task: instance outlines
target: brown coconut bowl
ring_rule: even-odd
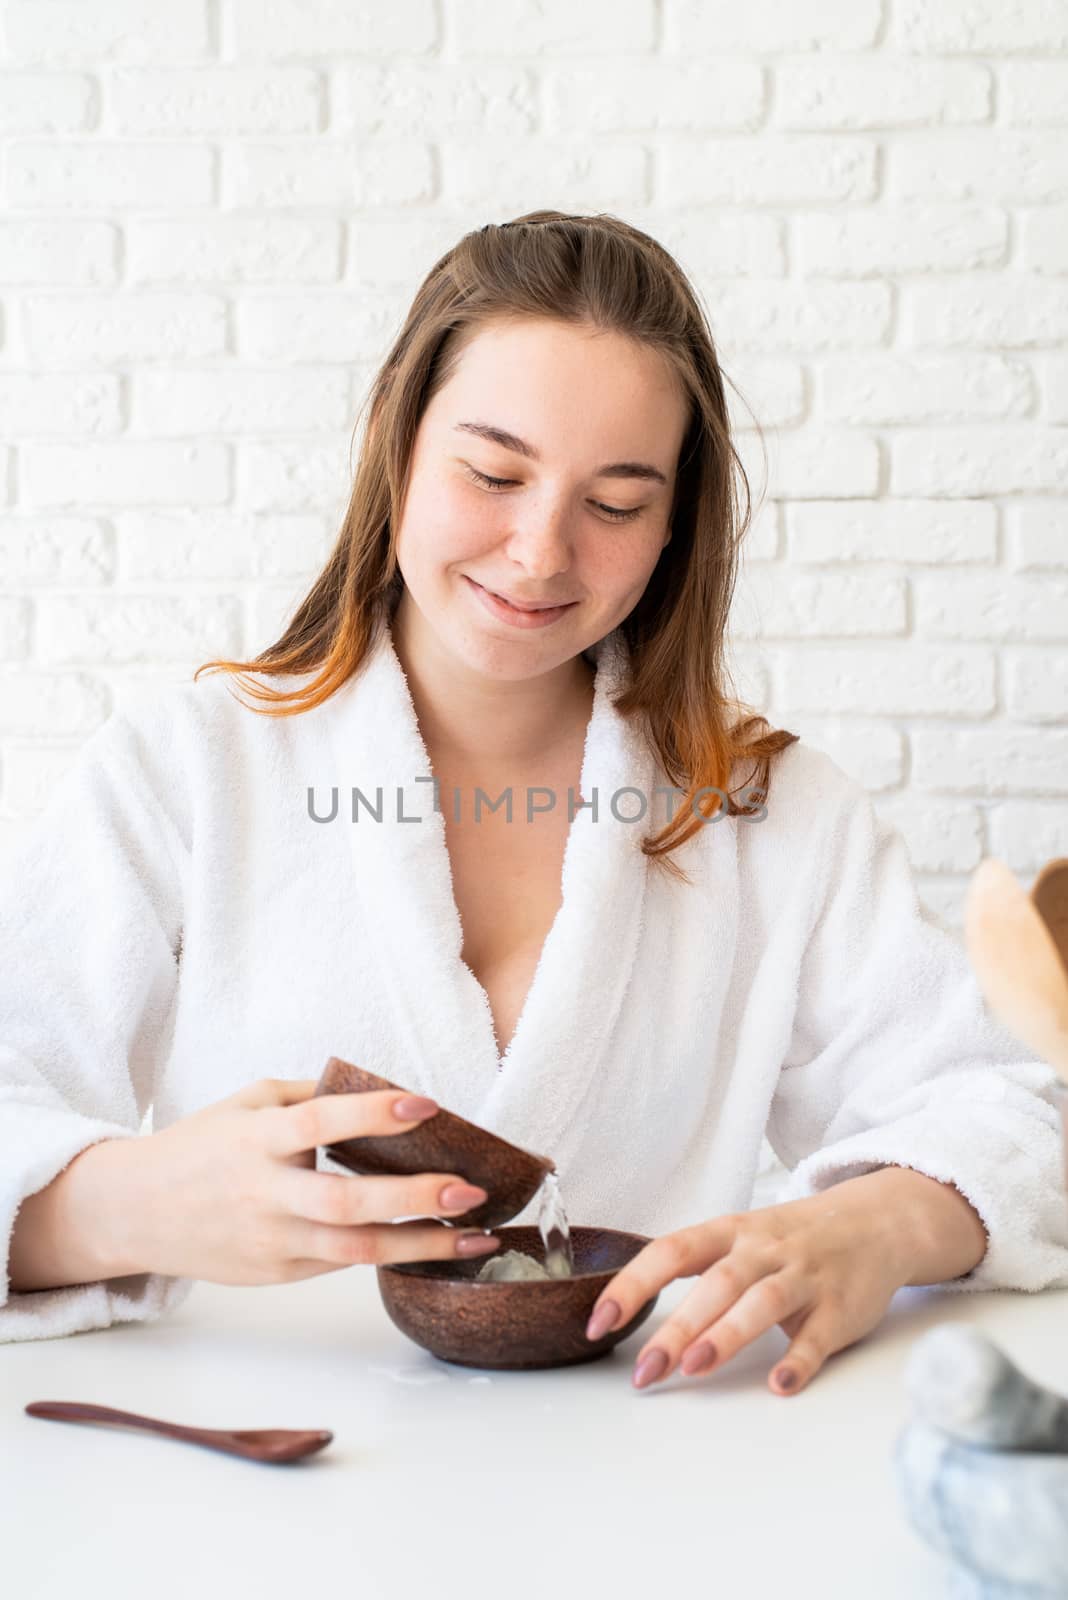
[[[324,1147],[330,1159],[361,1175],[400,1175],[427,1172],[452,1172],[487,1191],[488,1200],[448,1220],[455,1227],[492,1229],[521,1212],[537,1192],[547,1174],[556,1170],[552,1160],[533,1154],[443,1108],[413,1129],[393,1135],[352,1138]],[[415,1092],[336,1057],[328,1058],[314,1095],[391,1090],[407,1093]]]
[[[512,1282],[477,1282],[477,1274],[492,1255],[474,1259],[390,1264],[377,1267],[378,1286],[388,1315],[403,1334],[441,1360],[464,1366],[514,1370],[564,1366],[599,1359],[630,1334],[649,1317],[658,1297],[649,1298],[625,1325],[592,1342],[584,1334],[594,1303],[612,1277],[649,1242],[643,1235],[592,1227],[572,1227],[570,1231],[576,1273],[571,1278]],[[544,1246],[536,1227],[512,1226],[493,1229],[501,1241],[499,1255],[513,1248],[544,1262]]]

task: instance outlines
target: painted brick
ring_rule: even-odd
[[[1068,66],[1063,60],[1031,61],[1008,61],[1001,62],[999,71],[1001,116],[1005,124],[1023,126],[1059,126],[1068,121]]]
[[[570,0],[513,0],[505,7],[492,0],[443,0],[449,36],[457,56],[527,55],[534,59],[574,54],[600,59],[609,40],[612,52],[648,51],[656,39],[656,8],[654,0],[630,0],[623,6],[616,0],[587,0],[579,7]]]
[[[882,501],[811,502],[786,507],[787,549],[795,560],[809,563],[887,561],[915,564],[993,563],[997,556],[997,513],[993,503],[982,501],[930,501],[897,499]]]
[[[1068,173],[1058,138],[1054,134],[974,129],[940,132],[935,136],[916,135],[886,149],[886,189],[895,204],[924,199],[994,203],[1017,205],[1063,200],[1068,194]]]
[[[148,435],[299,433],[344,426],[349,415],[347,376],[342,369],[307,368],[259,371],[246,363],[229,370],[196,370],[158,369],[137,374],[132,380],[131,421],[133,432]],[[3,382],[0,378],[0,402],[2,406]]]
[[[78,61],[87,63],[198,60],[210,51],[210,36],[207,0],[166,0],[165,4],[146,6],[143,0],[93,0],[90,6],[82,0],[7,0],[4,16],[8,54],[24,64]]]
[[[243,580],[307,577],[310,585],[334,543],[335,531],[327,518],[313,515],[270,515],[208,510],[191,513],[122,513],[116,520],[117,571],[122,581],[136,584]]]
[[[210,505],[224,503],[230,492],[229,454],[225,446],[217,443],[177,443],[121,439],[84,444],[25,445],[21,452],[21,469],[27,503],[34,506],[50,506],[169,505],[181,504]]]
[[[1023,359],[976,352],[953,357],[926,352],[828,356],[820,367],[817,403],[827,421],[867,424],[892,424],[1026,416],[1035,409],[1037,392],[1032,371]]]
[[[10,436],[113,434],[122,426],[119,378],[113,374],[17,372],[8,374],[0,370],[0,433]]]
[[[299,444],[280,443],[269,446],[242,444],[237,447],[238,496],[240,502],[251,509],[283,512],[326,511],[340,518],[351,491],[351,476],[348,460],[349,435],[347,430],[333,441],[314,436]]]
[[[1019,265],[1029,272],[1068,273],[1068,206],[1060,205],[1029,209],[1021,209],[1018,214],[1019,246]]]
[[[1068,658],[1064,651],[1063,634],[1056,642],[1058,649],[1015,649],[1006,651],[1004,663],[1006,707],[1011,717],[1023,723],[1041,723],[1054,722],[1068,725]]]
[[[96,597],[43,596],[38,602],[37,653],[42,662],[79,664],[153,662],[169,659],[185,661],[194,655],[206,657],[240,650],[242,629],[239,603],[235,597],[206,593],[184,596],[128,593]]]
[[[25,285],[42,288],[55,284],[62,285],[108,286],[115,283],[117,276],[116,260],[119,230],[111,224],[92,220],[72,221],[23,217],[17,220],[0,220],[0,285]]]
[[[9,204],[15,208],[99,212],[102,208],[158,210],[163,202],[176,208],[209,206],[215,195],[215,156],[210,147],[175,143],[157,144],[110,141],[98,143],[67,143],[13,142],[7,150]]]
[[[227,312],[225,300],[205,293],[148,293],[99,296],[27,296],[22,307],[26,354],[42,366],[107,363],[211,356],[224,353],[226,344]]]
[[[404,284],[410,294],[414,289],[418,263],[431,264],[453,246],[470,227],[470,219],[450,212],[445,214],[418,212],[413,215],[392,217],[373,213],[349,219],[346,224],[348,241],[348,277],[362,286]]]
[[[1061,491],[1068,480],[1068,432],[1033,424],[964,429],[956,428],[899,429],[890,438],[890,490],[895,495],[942,495],[951,497]]]
[[[1006,274],[995,280],[988,276],[944,279],[932,284],[912,284],[902,289],[902,322],[910,343],[924,346],[979,345],[1027,348],[1038,345],[1060,344],[1068,338],[1068,297],[1061,283],[1036,275]]]
[[[216,67],[201,66],[194,69],[118,70],[109,75],[107,94],[112,128],[119,135],[182,134],[316,133],[323,121],[323,84],[319,74],[307,68],[253,68],[229,65]]]
[[[373,7],[373,19],[368,7],[349,0],[272,0],[268,6],[261,0],[230,0],[233,48],[239,58],[260,59],[267,57],[300,58],[321,57],[328,62],[344,54],[393,56],[426,53],[440,43],[433,0],[390,0],[389,5]]]
[[[973,871],[983,857],[983,828],[981,811],[977,806],[963,802],[912,797],[905,799],[883,800],[878,805],[879,816],[902,834],[914,870],[918,872],[946,873],[951,872],[964,873]]]
[[[896,47],[918,52],[955,55],[1063,50],[1068,48],[1068,16],[1059,0],[968,0],[968,5],[946,5],[944,0],[895,0],[891,38]]]
[[[635,207],[630,214],[631,220],[655,237],[677,257],[685,272],[697,279],[770,278],[786,276],[788,268],[785,222],[767,213],[741,212],[727,207],[715,212],[696,212],[687,206],[678,211],[657,208],[644,215]]]
[[[329,208],[343,212],[358,207],[425,203],[433,197],[434,169],[428,144],[406,138],[375,141],[334,139],[323,136],[312,141],[234,142],[224,150],[222,168],[222,202],[226,208]]]
[[[776,706],[821,713],[858,713],[864,715],[931,717],[947,716],[984,717],[996,710],[995,652],[975,646],[966,647],[929,646],[908,640],[892,646],[845,645],[840,648],[813,645],[782,650],[776,665]]]
[[[482,221],[502,222],[531,210],[544,209],[549,195],[554,209],[587,211],[594,208],[621,209],[645,203],[649,196],[649,162],[644,148],[626,143],[594,144],[532,137],[526,140],[497,142],[448,140],[440,146],[443,197],[449,204],[467,209]]]
[[[700,133],[708,130],[757,128],[764,114],[767,100],[766,73],[758,63],[732,60],[703,59],[695,62],[656,60],[631,61],[626,58],[550,69],[545,76],[546,127],[550,134],[658,132]]]
[[[1062,423],[1068,422],[1068,354],[1058,353],[1038,358],[1036,362],[1040,389],[1044,397],[1042,414],[1047,421]]]
[[[788,135],[765,132],[749,137],[721,137],[714,141],[662,139],[657,156],[657,197],[661,204],[676,205],[742,204],[747,206],[843,203],[859,204],[876,198],[876,150],[868,140],[817,135],[801,139]]]
[[[220,285],[330,283],[340,275],[343,223],[338,219],[270,215],[249,217],[219,215],[194,222],[168,219],[132,218],[126,230],[127,274],[131,284],[216,284]]]
[[[768,457],[767,492],[777,498],[798,499],[852,498],[877,494],[880,476],[880,457],[878,441],[858,432],[827,430],[811,427],[781,432],[764,441]],[[754,435],[744,435],[734,441],[755,494],[765,487],[763,453]]]
[[[859,56],[830,61],[783,62],[776,69],[776,126],[799,129],[890,129],[982,123],[992,115],[992,75],[989,68],[969,63],[915,61],[906,57],[897,59],[864,58]]]
[[[913,735],[913,778],[917,788],[981,795],[1006,795],[1021,790],[1050,795],[1068,795],[1068,730],[992,727],[981,729],[918,729]]]
[[[388,63],[364,61],[341,64],[331,74],[332,129],[339,132],[388,137],[402,127],[407,137],[437,141],[447,129],[450,136],[510,137],[534,132],[538,124],[539,86],[531,69],[496,65],[491,75],[481,67],[437,61],[428,63],[403,59]]]
[[[68,72],[28,73],[0,71],[0,135],[68,134],[86,131],[93,126],[98,114],[99,98],[93,79],[83,74]]]
[[[1022,885],[1029,893],[1034,877],[1047,861],[1068,856],[1068,806],[1057,800],[1006,800],[991,807],[988,820],[991,853],[1003,861],[1020,876]]]
[[[805,275],[856,278],[931,271],[969,270],[1003,264],[1008,254],[1008,213],[1003,209],[964,204],[931,206],[916,203],[880,210],[874,208],[843,212],[801,213],[796,221],[798,262]]]
[[[1068,577],[1060,578],[955,573],[951,575],[921,575],[912,580],[917,631],[929,638],[962,639],[1035,640],[1063,643],[1068,636]]]
[[[669,49],[680,52],[737,50],[772,55],[789,52],[860,50],[878,43],[882,8],[878,0],[799,0],[787,6],[779,0],[751,0],[744,6],[733,5],[730,0],[665,0],[665,37]]]
[[[1063,498],[1044,501],[1018,502],[1006,508],[1006,521],[1009,564],[1016,571],[1068,570],[1068,508]]]
[[[21,597],[0,595],[0,661],[10,662],[23,660],[29,653],[31,633],[31,610],[28,601]]]
[[[804,371],[800,362],[747,354],[736,362],[731,380],[740,392],[729,386],[727,390],[728,408],[732,427],[736,429],[753,429],[758,421],[761,428],[791,426],[804,421],[809,400]]]
[[[736,637],[755,638],[859,638],[904,634],[907,622],[905,582],[879,576],[799,575],[775,563],[748,572],[737,588],[731,615],[731,631]]]
[[[893,300],[889,286],[882,283],[828,283],[815,280],[804,285],[776,282],[714,283],[707,291],[714,337],[718,339],[722,356],[732,362],[737,352],[752,350],[780,356],[785,352],[817,352],[825,350],[878,348],[889,341]]]
[[[13,515],[0,518],[0,585],[14,587],[26,585],[49,584],[94,586],[111,581],[115,568],[113,529],[101,519],[56,515],[44,517]]]
[[[400,306],[400,295],[369,291],[361,293],[339,291],[296,294],[258,294],[239,299],[235,305],[236,348],[243,361],[282,362],[288,361],[349,362],[367,359],[382,360],[397,329]]]

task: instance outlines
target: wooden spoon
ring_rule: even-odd
[[[324,1448],[333,1438],[332,1432],[324,1430],[293,1430],[289,1429],[243,1430],[208,1429],[176,1424],[104,1406],[74,1402],[40,1401],[27,1404],[24,1411],[33,1416],[83,1423],[117,1423],[143,1429],[245,1458],[273,1464],[285,1463],[298,1460]]]
[[[1031,890],[1031,898],[1048,929],[1068,974],[1068,857],[1049,861],[1041,870]]]
[[[1047,926],[1035,905],[1004,862],[987,857],[973,873],[965,907],[965,939],[970,959],[988,1004],[1001,1021],[1036,1054],[1053,1065],[1068,1083],[1068,974]]]

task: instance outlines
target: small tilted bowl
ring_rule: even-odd
[[[537,1192],[547,1174],[556,1170],[552,1161],[514,1145],[443,1107],[433,1116],[409,1130],[383,1136],[363,1136],[340,1141],[325,1147],[327,1156],[349,1170],[362,1175],[397,1175],[431,1172],[452,1172],[487,1191],[487,1200],[448,1220],[454,1227],[490,1229],[520,1213]],[[337,1057],[329,1058],[317,1085],[315,1095],[393,1090],[406,1094],[413,1091]]]
[[[380,1294],[390,1318],[401,1332],[439,1359],[464,1366],[515,1370],[573,1365],[602,1357],[646,1320],[656,1303],[656,1295],[646,1301],[626,1324],[591,1342],[584,1333],[595,1302],[613,1276],[650,1241],[640,1234],[578,1225],[570,1230],[575,1272],[571,1277],[529,1281],[477,1281],[477,1274],[493,1254],[474,1259],[390,1264],[377,1267]],[[517,1249],[544,1264],[544,1246],[536,1226],[506,1226],[493,1229],[501,1242],[498,1254]]]

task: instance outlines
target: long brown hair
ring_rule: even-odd
[[[616,331],[664,353],[690,400],[690,418],[680,454],[669,540],[638,603],[619,626],[629,650],[633,678],[614,704],[624,716],[641,718],[665,773],[687,796],[662,831],[642,841],[642,850],[678,876],[687,876],[668,856],[711,819],[725,795],[728,815],[753,815],[752,785],[768,793],[770,758],[799,737],[771,725],[732,693],[724,643],[740,545],[753,516],[749,483],[731,437],[723,375],[707,321],[688,279],[670,253],[653,238],[610,214],[577,215],[545,210],[468,233],[432,267],[416,293],[406,320],[368,393],[370,420],[341,529],[330,557],[278,640],[247,662],[215,660],[197,669],[244,675],[312,674],[309,682],[290,688],[244,683],[262,715],[290,716],[320,705],[359,669],[389,622],[403,586],[394,548],[417,428],[426,406],[450,378],[466,345],[488,322],[499,317],[544,317]],[[736,804],[728,786],[740,759],[752,760],[744,805]]]

